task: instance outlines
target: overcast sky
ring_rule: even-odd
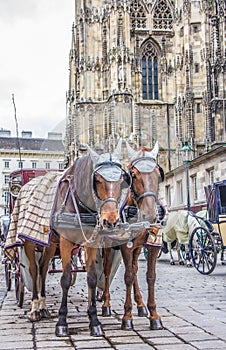
[[[69,75],[69,53],[71,42],[71,30],[74,19],[74,0],[0,0],[0,43],[1,47],[0,60],[0,128],[12,130],[12,136],[16,136],[16,130],[12,94],[14,94],[18,121],[19,133],[24,130],[32,131],[34,137],[47,137],[48,132],[55,131],[65,132],[66,104],[66,93],[68,89]]]

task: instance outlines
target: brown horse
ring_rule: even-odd
[[[139,151],[135,151],[127,144],[130,162],[129,169],[130,175],[132,179],[131,194],[127,202],[128,207],[136,205],[138,209],[138,222],[142,221],[150,223],[148,229],[139,231],[135,238],[127,243],[121,244],[120,247],[125,267],[125,273],[124,277],[126,286],[126,298],[124,306],[124,314],[122,320],[122,330],[128,330],[133,329],[132,307],[131,292],[134,287],[134,297],[137,304],[138,312],[138,316],[147,316],[147,311],[140,292],[137,278],[138,264],[138,258],[142,248],[145,243],[147,248],[147,272],[148,296],[147,305],[150,315],[150,329],[162,329],[161,319],[156,310],[155,294],[156,266],[157,257],[161,246],[161,236],[158,232],[159,228],[155,223],[157,210],[156,202],[158,193],[159,179],[164,177],[163,171],[156,162],[156,158],[158,153],[158,145],[157,143],[152,151],[143,146]],[[105,288],[103,296],[104,302],[102,306],[102,316],[108,316],[111,314],[110,306],[109,279],[111,269],[110,252],[105,250],[104,259]]]
[[[91,157],[85,158],[78,160],[78,165],[73,172],[73,182],[64,181],[59,188],[58,198],[55,211],[57,213],[62,213],[62,204],[66,204],[67,212],[75,212],[82,217],[83,213],[97,212],[98,218],[97,224],[94,228],[88,225],[81,225],[76,229],[71,230],[66,228],[55,227],[60,237],[60,249],[62,261],[63,273],[61,279],[61,285],[63,294],[61,304],[59,311],[59,318],[56,327],[56,336],[64,336],[68,334],[67,315],[67,297],[69,288],[71,284],[70,262],[71,256],[71,252],[77,244],[83,244],[85,248],[88,291],[88,314],[90,322],[89,327],[90,327],[91,335],[100,336],[104,334],[100,323],[97,316],[96,301],[96,287],[97,283],[96,270],[96,255],[97,249],[101,244],[104,234],[115,230],[120,223],[119,209],[122,198],[123,178],[124,173],[119,162],[119,151],[117,148],[113,154],[99,155],[89,149]],[[68,188],[71,194],[66,201]],[[94,164],[94,171],[92,170]]]
[[[103,234],[99,235],[100,231],[109,232],[119,224],[119,206],[122,199],[123,175],[125,173],[121,167],[120,159],[121,155],[121,140],[113,153],[107,153],[99,155],[88,147],[89,155],[77,159],[71,167],[66,170],[61,179],[58,185],[57,195],[53,204],[51,219],[52,233],[49,247],[41,248],[31,239],[24,239],[24,248],[29,264],[29,270],[32,281],[32,308],[28,318],[32,321],[37,321],[50,315],[45,303],[45,283],[50,259],[54,256],[57,244],[60,243],[60,250],[63,271],[61,279],[62,293],[63,291],[61,306],[59,312],[59,319],[56,326],[56,336],[64,336],[68,334],[67,315],[67,297],[69,288],[71,284],[71,255],[74,248],[80,245],[84,245],[86,252],[86,264],[88,288],[88,313],[90,321],[90,326],[91,334],[96,336],[104,334],[97,316],[96,303],[95,299],[96,291],[96,252],[100,238],[103,239]],[[20,194],[22,198],[26,197],[26,189],[29,183],[22,187]],[[37,263],[36,252],[37,248],[42,251],[42,256]],[[19,214],[24,213],[26,217],[25,205],[21,209],[18,203]],[[15,215],[14,225],[18,228],[16,220],[19,217]]]

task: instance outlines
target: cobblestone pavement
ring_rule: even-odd
[[[4,266],[0,265],[0,349],[32,349],[36,350],[43,349],[53,350],[62,349],[73,349],[130,350],[137,349],[141,350],[152,349],[161,350],[226,349],[226,267],[218,263],[213,273],[209,276],[202,275],[193,268],[178,265],[170,266],[168,256],[164,254],[158,261],[157,270],[156,295],[158,310],[162,318],[164,329],[159,331],[149,331],[149,320],[145,318],[139,318],[136,314],[136,308],[134,303],[134,331],[124,331],[120,329],[123,310],[123,302],[125,295],[125,287],[123,281],[124,266],[121,264],[111,287],[112,303],[112,316],[108,318],[100,317],[106,336],[95,338],[90,336],[88,326],[88,320],[86,312],[87,302],[86,273],[78,273],[76,285],[70,288],[69,296],[69,313],[68,318],[70,335],[62,338],[56,338],[55,333],[55,327],[60,301],[61,288],[59,282],[61,274],[48,275],[47,293],[47,303],[52,315],[51,319],[33,323],[27,319],[27,314],[30,308],[30,293],[26,290],[23,308],[16,307],[14,287],[6,295],[4,276]],[[142,255],[139,261],[139,280],[145,301],[147,296],[147,288],[145,280],[146,266],[146,261]],[[98,302],[98,313],[101,314],[101,304]]]

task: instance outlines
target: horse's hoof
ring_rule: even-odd
[[[105,335],[104,334],[104,332],[102,328],[101,324],[100,324],[96,326],[90,326],[90,335],[93,336],[97,337]]]
[[[48,309],[40,309],[40,317],[43,319],[48,319],[52,316],[51,315]]]
[[[150,319],[150,329],[153,330],[159,330],[163,329],[163,326],[160,318],[158,319]]]
[[[124,330],[133,330],[133,324],[132,320],[122,320],[121,329]]]
[[[56,336],[61,337],[63,337],[68,336],[69,332],[68,331],[68,326],[66,325],[67,326],[60,325],[56,325],[55,332]]]
[[[170,261],[170,265],[175,265],[175,262],[174,261]]]
[[[148,316],[148,312],[146,307],[145,306],[142,306],[137,308],[138,310],[138,316],[141,317],[147,317]]]
[[[189,268],[193,266],[192,265],[191,263],[187,263],[187,267]]]
[[[179,261],[179,265],[184,265],[184,261]]]
[[[41,315],[39,311],[33,311],[35,312],[31,312],[28,316],[28,319],[32,322],[36,322],[41,320]]]
[[[109,307],[102,307],[102,316],[105,317],[110,317],[111,315],[111,308]]]

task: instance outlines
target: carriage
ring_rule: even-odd
[[[15,255],[13,261],[6,257],[3,260],[5,267],[5,278],[7,291],[11,290],[12,282],[12,278],[14,275],[15,287],[15,294],[18,307],[23,307],[25,286],[28,291],[32,291],[32,282],[28,267],[29,263],[24,250],[23,245],[18,245],[15,250]],[[14,171],[10,174],[9,189],[10,187],[9,206],[9,213],[12,214],[16,199],[21,188],[23,186],[33,179],[46,174],[49,170],[41,169],[23,169]],[[85,272],[85,268],[84,255],[81,247],[77,247],[72,251],[71,266],[72,284],[74,284],[78,272]],[[56,251],[51,261],[48,272],[50,274],[58,273],[62,272],[61,259],[58,245]],[[37,247],[37,251],[35,253],[37,262],[39,260],[43,250]],[[4,238],[2,244],[4,251]]]
[[[207,203],[207,213],[208,219],[195,215],[196,219],[200,222],[200,226],[194,229],[190,237],[189,246],[191,257],[194,267],[202,274],[209,274],[214,271],[217,261],[217,256],[220,252],[222,264],[225,264],[224,255],[226,248],[226,179],[206,186],[204,186]]]

